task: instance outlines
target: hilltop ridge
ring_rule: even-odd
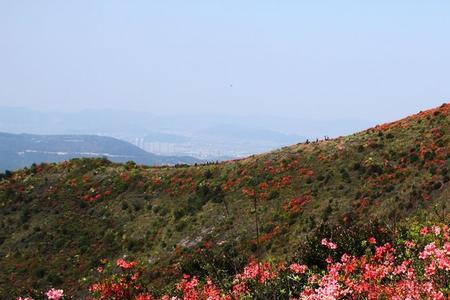
[[[395,224],[411,218],[437,218],[448,213],[448,192],[450,160],[450,104],[439,106],[395,122],[384,124],[348,136],[289,146],[272,152],[226,162],[193,166],[161,167],[145,167],[133,163],[117,164],[104,159],[75,159],[57,164],[44,164],[3,175],[0,184],[1,223],[0,252],[0,295],[12,295],[16,289],[36,288],[63,285],[75,294],[85,282],[79,278],[89,279],[93,271],[103,258],[114,259],[126,255],[148,265],[150,285],[162,288],[183,272],[201,269],[193,258],[198,249],[212,249],[217,264],[224,255],[238,266],[250,256],[279,260],[292,257],[304,240],[322,227],[340,225],[346,226],[379,222]]]

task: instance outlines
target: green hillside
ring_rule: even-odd
[[[290,146],[276,151],[239,160],[207,165],[164,167],[149,167],[132,164],[115,164],[103,159],[75,159],[57,164],[44,164],[1,175],[0,188],[0,299],[11,297],[18,291],[62,286],[69,294],[82,296],[79,290],[89,282],[93,271],[103,258],[114,259],[127,255],[148,266],[148,278],[152,286],[162,288],[180,277],[181,272],[207,272],[196,260],[198,249],[210,249],[211,256],[206,259],[233,272],[239,270],[250,256],[276,261],[287,259],[297,253],[301,244],[320,227],[337,225],[356,226],[376,222],[394,225],[408,218],[444,218],[449,211],[450,127],[450,105],[445,104],[438,108],[426,111],[393,123],[381,125],[349,136]]]

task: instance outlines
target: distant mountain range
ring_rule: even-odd
[[[171,165],[181,163],[191,163],[200,162],[200,160],[190,157],[164,156],[149,153],[127,142],[114,138],[104,136],[90,135],[46,135],[20,134],[0,133],[0,171],[12,170],[31,165],[32,163],[51,162],[58,162],[77,157],[105,157],[114,162],[120,162],[133,161],[139,164],[152,165]]]
[[[197,114],[181,115],[164,115],[157,112],[133,111],[118,111],[105,109],[85,110],[77,112],[41,111],[24,108],[0,106],[0,132],[40,134],[92,134],[114,137],[131,143],[148,152],[160,155],[181,156],[190,156],[210,160],[219,160],[243,157],[254,154],[267,152],[285,146],[326,136],[332,137],[350,133],[375,125],[369,122],[360,120],[311,120],[303,117],[248,116],[237,115],[231,116],[216,114],[201,115]]]

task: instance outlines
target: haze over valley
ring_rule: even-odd
[[[284,146],[309,140],[321,139],[325,136],[332,137],[347,134],[374,125],[373,122],[356,119],[314,120],[298,117],[254,116],[231,116],[215,114],[207,115],[163,115],[155,113],[109,110],[85,110],[78,112],[65,112],[43,111],[21,108],[0,106],[0,132],[38,134],[66,134],[97,135],[114,137],[131,143],[150,153],[169,156],[190,156],[200,159],[210,161],[241,158],[251,155],[270,151]]]

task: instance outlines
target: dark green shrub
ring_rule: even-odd
[[[26,208],[21,212],[20,219],[21,223],[24,224],[30,219],[30,212],[28,208]]]
[[[128,251],[132,251],[137,249],[139,245],[138,241],[132,239],[127,242],[127,249]]]
[[[213,174],[211,170],[209,169],[207,169],[204,173],[204,178],[207,179],[211,179],[213,176]]]
[[[277,190],[274,190],[270,191],[270,192],[268,196],[268,199],[271,200],[279,197],[279,191]]]
[[[133,207],[135,211],[138,211],[142,209],[142,204],[140,200],[138,199],[134,199],[132,202]]]
[[[419,156],[415,153],[411,153],[410,156],[410,162],[413,163],[417,162],[419,160]]]
[[[435,152],[433,151],[429,151],[425,152],[424,156],[424,160],[432,160],[435,156]]]
[[[60,275],[51,273],[47,276],[47,280],[54,286],[56,286],[60,285],[64,282],[62,277]]]
[[[367,174],[370,175],[379,175],[383,174],[384,171],[382,166],[374,164],[367,169]]]
[[[179,232],[183,230],[186,226],[186,222],[182,221],[183,222],[178,222],[175,227],[175,230]]]
[[[163,207],[159,209],[159,215],[163,217],[167,215],[169,212],[169,211],[167,207]]]
[[[39,279],[43,278],[46,274],[46,270],[44,268],[40,267],[38,267],[34,272],[34,276]]]
[[[175,220],[179,220],[180,219],[186,215],[186,212],[184,208],[179,208],[175,210],[173,214],[175,219]]]
[[[434,183],[433,188],[433,189],[437,190],[441,188],[442,187],[442,183],[438,181],[439,182]]]
[[[312,234],[305,241],[301,243],[295,256],[297,261],[311,266],[315,266],[321,269],[325,269],[327,265],[325,261],[329,255],[336,261],[340,260],[341,256],[345,253],[352,255],[359,256],[364,255],[367,248],[365,243],[360,243],[370,237],[375,237],[379,244],[383,244],[393,239],[392,235],[393,233],[386,230],[379,230],[385,227],[381,224],[376,222],[366,224],[368,225],[338,226],[322,225]],[[339,246],[334,251],[330,251],[321,244],[321,240],[324,238],[330,239]]]

